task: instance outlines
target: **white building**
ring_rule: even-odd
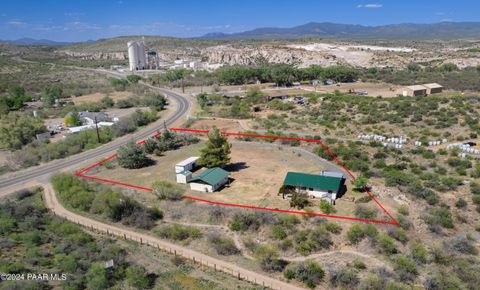
[[[229,181],[229,172],[226,171],[218,167],[213,167],[215,168],[210,168],[205,170],[191,179],[189,184],[191,189],[192,190],[204,192],[212,192],[216,191],[223,186]]]
[[[176,182],[182,184],[186,184],[190,182],[192,178],[192,172],[190,171],[184,171],[176,173]]]
[[[332,172],[323,172],[320,174],[311,174],[296,172],[288,172],[284,180],[283,185],[287,187],[294,188],[296,192],[303,193],[311,197],[323,199],[332,203],[334,203],[335,199],[344,192],[345,188],[344,184],[345,180],[343,174]]]
[[[129,64],[130,71],[141,70],[143,70],[147,68],[145,46],[143,41],[132,41],[127,43],[128,50]]]
[[[196,157],[190,157],[180,162],[175,165],[175,172],[178,173],[186,171],[193,171],[191,170],[195,167],[197,160],[200,158],[195,156]]]

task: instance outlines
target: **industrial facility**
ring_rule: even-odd
[[[149,69],[158,69],[159,65],[157,53],[154,51],[150,51],[146,52],[144,41],[132,41],[127,43],[128,51],[129,63],[129,67],[130,71],[133,71]]]

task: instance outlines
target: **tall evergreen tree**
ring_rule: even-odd
[[[131,141],[123,146],[119,148],[118,153],[117,151],[118,157],[118,162],[121,167],[131,169],[141,168],[147,166],[151,161],[147,156],[142,147],[134,142],[135,141]]]
[[[201,151],[201,155],[199,161],[199,163],[206,167],[210,168],[215,167],[222,167],[226,165],[230,162],[231,144],[228,142],[226,137],[221,135],[219,130],[215,127],[208,133],[208,140],[205,146]]]

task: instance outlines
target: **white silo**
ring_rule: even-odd
[[[131,71],[140,70],[142,70],[146,68],[146,64],[145,47],[143,42],[140,42],[132,41],[127,43],[129,59],[129,66]]]
[[[138,61],[137,54],[137,47],[136,42],[135,42],[132,41],[127,43],[128,50],[129,64],[130,71],[133,71],[138,69],[137,65]]]

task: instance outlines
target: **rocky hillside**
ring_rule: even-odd
[[[385,67],[403,67],[412,62],[429,63],[433,65],[440,65],[446,62],[452,62],[461,67],[474,66],[480,63],[480,59],[475,51],[480,45],[480,41],[414,41],[342,40],[308,39],[286,40],[221,40],[186,39],[159,37],[144,37],[147,49],[157,51],[161,63],[170,63],[177,59],[201,59],[213,64],[236,65],[253,65],[265,63],[280,63],[293,64],[303,67],[315,64],[324,66],[335,65],[348,65],[358,67]],[[126,43],[133,40],[141,40],[143,37],[134,36],[130,37],[122,37],[66,46],[57,49],[57,53],[63,54],[84,59],[109,59],[124,60],[128,59]]]

